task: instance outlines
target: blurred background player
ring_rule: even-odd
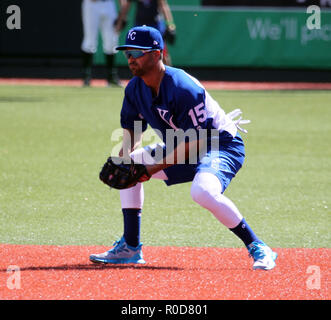
[[[163,37],[165,45],[163,53],[163,62],[167,65],[171,65],[171,57],[168,51],[167,44],[174,44],[176,39],[176,26],[169,6],[167,0],[124,0],[119,16],[116,22],[117,29],[122,29],[126,25],[127,21],[127,16],[131,6],[131,2],[136,2],[136,10],[135,15],[134,26],[140,26],[144,25],[153,27],[160,31]]]
[[[99,31],[101,32],[103,47],[103,51],[105,55],[107,73],[106,77],[108,86],[114,85],[117,86],[122,86],[120,84],[115,66],[115,55],[117,52],[115,48],[118,44],[119,30],[115,28],[115,23],[118,13],[115,0],[82,0],[82,7],[83,39],[81,47],[82,51],[83,79],[83,86],[89,86],[92,76],[93,55],[97,52]],[[124,1],[120,0],[119,2],[120,8],[123,2]]]

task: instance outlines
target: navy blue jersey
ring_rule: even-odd
[[[131,2],[136,2],[137,4],[135,20],[135,25],[140,26],[140,25],[144,25],[156,27],[158,26],[159,19],[158,0],[128,0]]]
[[[162,140],[166,143],[166,129],[172,129],[174,130],[181,129],[185,131],[189,129],[199,130],[202,129],[217,129],[220,133],[226,131],[233,137],[237,134],[237,129],[233,122],[228,118],[223,110],[198,81],[181,69],[166,66],[165,74],[161,82],[158,96],[154,97],[151,90],[140,77],[133,77],[125,89],[125,95],[121,112],[121,126],[127,129],[134,130],[134,121],[142,121],[142,130],[146,131],[148,123],[157,132]]]
[[[190,158],[183,164],[177,164],[164,169],[165,174],[168,178],[164,183],[170,185],[192,181],[197,171],[209,172],[216,175],[220,180],[224,191],[243,163],[245,156],[244,144],[233,121],[226,115],[224,111],[197,80],[181,69],[166,66],[165,74],[161,82],[158,96],[154,97],[151,90],[140,77],[133,77],[125,89],[125,95],[121,112],[121,126],[126,129],[135,130],[135,121],[140,121],[144,132],[149,124],[165,143],[144,147],[156,161],[160,161],[168,152],[172,152],[177,143],[168,139],[167,130],[176,131],[176,130],[193,131],[200,140],[200,133],[213,131],[213,135],[207,136],[207,147],[203,152],[199,151],[194,161]]]

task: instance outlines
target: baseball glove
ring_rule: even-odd
[[[126,189],[135,186],[139,182],[143,182],[149,180],[150,176],[147,171],[145,165],[135,163],[132,159],[128,160],[131,161],[129,164],[127,159],[117,157],[109,157],[103,167],[99,175],[100,180],[110,187],[117,189]]]

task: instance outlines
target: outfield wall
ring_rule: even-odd
[[[307,27],[307,20],[310,15],[306,13],[306,7],[270,7],[270,0],[265,0],[265,7],[253,6],[249,7],[233,6],[202,6],[203,0],[169,0],[177,28],[177,39],[175,44],[168,47],[172,57],[173,65],[177,66],[197,68],[250,68],[320,70],[331,71],[331,7],[321,7],[321,24],[320,29],[310,31]],[[44,67],[71,64],[73,60],[80,65],[80,46],[82,39],[81,6],[81,0],[59,0],[55,1],[33,0],[0,0],[0,69],[8,66],[8,61],[15,66],[23,65]],[[18,5],[21,9],[21,30],[10,30],[5,26],[9,15],[6,10],[10,4]],[[101,67],[104,63],[101,39],[95,59],[95,63]],[[127,29],[132,26],[134,8],[132,8],[128,25],[119,38],[123,43]],[[122,54],[118,54],[116,62],[121,67],[126,67],[126,61]],[[65,59],[72,59],[68,63]]]
[[[231,8],[188,6],[179,6],[173,5],[172,10],[177,27],[177,39],[175,44],[169,47],[174,65],[198,67],[241,67],[306,68],[331,69],[331,10],[323,9],[321,13],[321,28],[310,30],[307,26],[307,20],[310,16],[304,8],[251,8]],[[120,55],[118,61],[121,66],[126,64],[124,57]],[[103,61],[102,52],[98,53],[97,63]],[[125,31],[121,36],[121,43],[125,37]]]

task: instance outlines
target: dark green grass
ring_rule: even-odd
[[[123,225],[118,192],[109,190],[98,179],[98,173],[108,154],[118,146],[119,140],[110,141],[115,129],[119,129],[119,113],[123,96],[123,89],[20,86],[0,86],[0,243],[75,245],[109,245],[122,234]],[[273,247],[330,247],[331,149],[330,144],[331,124],[331,91],[211,91],[213,96],[227,112],[240,106],[245,116],[253,122],[247,126],[249,133],[243,136],[246,143],[247,158],[245,164],[226,192],[227,196],[235,202],[257,234]],[[145,245],[206,246],[239,247],[243,244],[209,213],[191,201],[189,184],[166,187],[162,181],[150,181],[145,184],[145,202],[142,229],[142,240]]]

